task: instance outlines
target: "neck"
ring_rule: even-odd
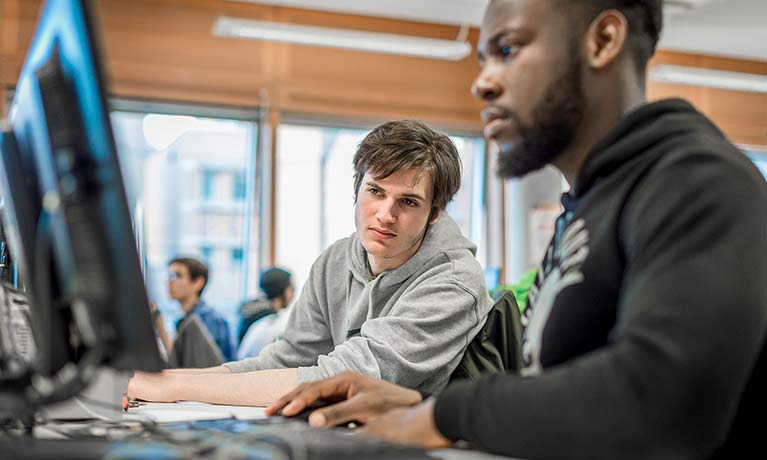
[[[595,84],[592,93],[586,92],[587,103],[584,109],[584,119],[573,142],[553,164],[564,176],[573,190],[577,187],[576,181],[584,163],[595,145],[617,126],[627,113],[646,103],[646,98],[643,86],[634,80],[610,87],[606,85]]]
[[[400,267],[416,254],[422,244],[423,238],[420,240],[405,252],[392,258],[380,257],[367,253],[367,258],[371,272],[374,277],[386,271],[390,271]]]
[[[276,297],[272,299],[271,298],[271,302],[272,306],[275,311],[279,311],[280,310],[286,306],[284,300],[284,298],[280,296],[281,297]]]
[[[197,296],[192,296],[192,297],[182,300],[179,301],[181,305],[182,310],[186,313],[190,312],[199,302],[200,298]]]

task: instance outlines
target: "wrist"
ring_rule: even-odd
[[[435,397],[429,397],[420,405],[422,410],[427,413],[425,417],[428,424],[428,433],[430,438],[427,442],[428,446],[435,448],[452,446],[452,441],[442,434],[436,425],[434,413],[434,409],[436,401]]]

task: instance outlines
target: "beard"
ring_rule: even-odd
[[[563,72],[549,85],[540,101],[533,110],[532,123],[525,125],[515,112],[509,115],[517,125],[519,141],[513,144],[500,144],[497,172],[501,178],[517,178],[542,168],[556,159],[574,138],[583,118],[584,113],[585,97],[582,85],[581,63],[576,50],[572,50]]]

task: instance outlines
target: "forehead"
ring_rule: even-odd
[[[390,192],[401,194],[417,194],[428,199],[431,197],[432,179],[430,170],[415,168],[411,168],[404,171],[395,172],[385,178],[380,179],[376,179],[376,174],[368,170],[363,179],[364,182],[374,182]]]
[[[177,272],[181,274],[187,274],[189,271],[187,266],[183,264],[175,262],[170,265],[170,270]]]
[[[554,0],[492,0],[485,12],[480,33],[480,43],[492,40],[495,35],[511,29],[516,30],[535,31],[549,25],[552,18],[559,15],[553,11],[563,7]]]

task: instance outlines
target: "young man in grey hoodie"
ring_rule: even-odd
[[[476,246],[464,237],[444,209],[460,187],[461,165],[457,150],[449,138],[416,121],[394,121],[378,126],[361,142],[354,157],[356,233],[329,246],[314,263],[301,294],[290,315],[284,337],[263,349],[259,356],[213,368],[197,370],[172,370],[157,374],[138,373],[129,383],[128,396],[153,401],[195,400],[223,404],[266,405],[300,383],[313,381],[351,370],[431,393],[443,389],[467,346],[482,325],[492,305],[485,286],[482,268],[474,257]]]

